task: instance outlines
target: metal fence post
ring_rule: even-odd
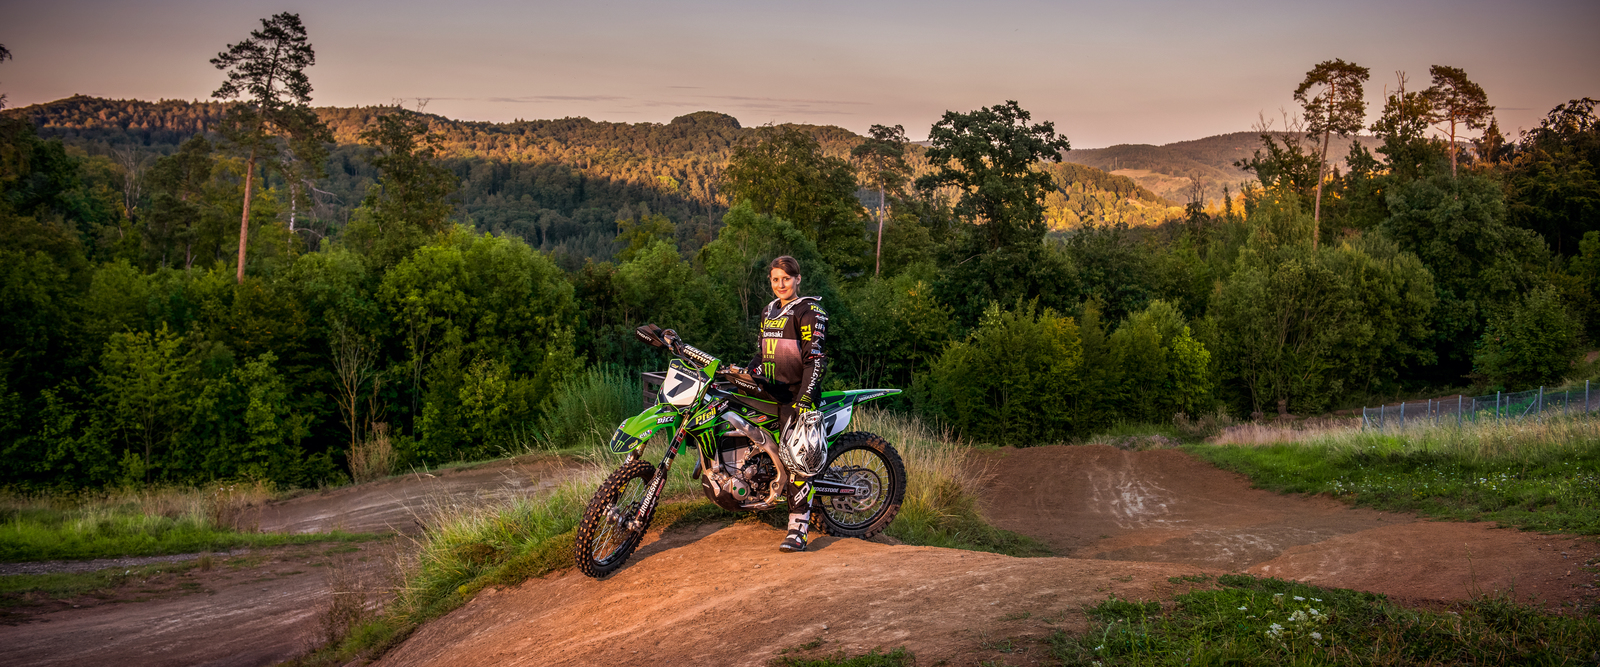
[[[1537,412],[1541,417],[1545,409],[1544,394],[1545,387],[1541,386],[1539,389],[1536,401],[1538,408]]]
[[[1501,416],[1501,391],[1497,391],[1496,397],[1495,412],[1495,419],[1499,419]]]
[[[1462,423],[1462,419],[1461,410],[1464,397],[1458,393],[1458,406],[1457,410],[1458,422],[1458,428]]]
[[[1386,404],[1380,406],[1380,419],[1379,426],[1380,430],[1386,427]]]
[[[1591,381],[1586,380],[1585,397],[1585,401],[1584,412],[1588,412],[1590,408],[1589,404],[1590,396],[1590,385]]]
[[[1404,429],[1405,427],[1405,414],[1406,402],[1403,400],[1400,405],[1400,409],[1399,420],[1400,418],[1399,428]]]

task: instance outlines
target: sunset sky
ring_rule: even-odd
[[[1277,117],[1306,71],[1322,59],[1343,58],[1371,68],[1369,121],[1378,114],[1385,85],[1392,87],[1397,69],[1409,73],[1412,88],[1427,87],[1430,64],[1459,66],[1485,88],[1506,132],[1533,126],[1556,104],[1584,96],[1600,98],[1600,1],[1480,2],[1144,2],[1140,3],[992,2],[332,2],[306,3],[157,0],[7,2],[0,10],[0,40],[15,58],[0,65],[0,89],[14,108],[80,94],[113,98],[207,99],[223,78],[207,61],[277,11],[299,12],[319,57],[310,74],[315,105],[373,105],[429,98],[428,111],[459,119],[497,121],[578,116],[607,121],[661,122],[698,109],[728,112],[746,126],[774,122],[834,124],[862,133],[873,123],[902,124],[919,140],[944,110],[965,111],[1014,99],[1084,149],[1128,142],[1161,144],[1251,128],[1261,113]]]

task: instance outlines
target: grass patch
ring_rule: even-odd
[[[1412,611],[1389,603],[1383,596],[1349,590],[1320,588],[1274,579],[1259,579],[1245,575],[1225,575],[1217,578],[1215,587],[1182,594],[1166,612],[1158,602],[1135,602],[1114,597],[1085,611],[1092,622],[1088,631],[1075,637],[1059,630],[1046,640],[1053,657],[1067,665],[1413,665],[1592,664],[1595,651],[1600,649],[1600,619],[1545,615],[1504,598],[1486,597],[1464,604],[1455,612]]]
[[[779,667],[911,667],[916,664],[915,656],[901,647],[882,654],[876,648],[864,655],[849,657],[842,653],[831,656],[815,658],[804,658],[789,656],[782,656],[773,660],[770,664]]]
[[[0,576],[0,604],[15,604],[32,595],[40,595],[60,599],[92,594],[119,588],[130,581],[148,578],[155,575],[182,573],[198,567],[198,561],[177,562],[151,564],[127,568],[119,567],[84,573],[57,573],[12,575]]]
[[[1301,442],[1263,446],[1189,446],[1186,450],[1218,466],[1248,475],[1257,486],[1275,491],[1332,495],[1350,498],[1360,505],[1458,520],[1492,520],[1526,529],[1583,534],[1600,534],[1600,419],[1581,417],[1455,425],[1417,425],[1402,430],[1376,431],[1345,431]]]

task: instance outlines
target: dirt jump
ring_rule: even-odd
[[[1564,604],[1594,602],[1593,576],[1581,568],[1598,550],[1590,541],[1351,508],[1335,499],[1285,496],[1250,488],[1248,481],[1174,450],[1132,452],[1101,446],[1052,446],[985,454],[978,462],[994,474],[985,498],[987,515],[1000,526],[1037,537],[1057,550],[1059,558],[1026,558],[822,537],[807,553],[788,555],[776,551],[782,532],[755,522],[666,533],[640,550],[623,570],[600,582],[570,571],[484,595],[419,631],[379,663],[392,666],[565,665],[626,664],[681,665],[765,664],[788,650],[817,655],[904,646],[928,664],[994,654],[994,645],[1011,639],[1009,664],[1035,664],[1045,659],[1033,637],[1086,627],[1081,609],[1109,597],[1157,599],[1173,592],[1169,577],[1201,573],[1244,572],[1388,594],[1403,603],[1433,606],[1500,591],[1559,610]]]

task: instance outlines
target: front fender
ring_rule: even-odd
[[[648,441],[656,431],[664,430],[670,439],[681,423],[681,415],[676,407],[665,403],[660,403],[652,406],[637,415],[626,420],[617,428],[610,443],[611,451],[617,453],[628,453],[638,448]]]

